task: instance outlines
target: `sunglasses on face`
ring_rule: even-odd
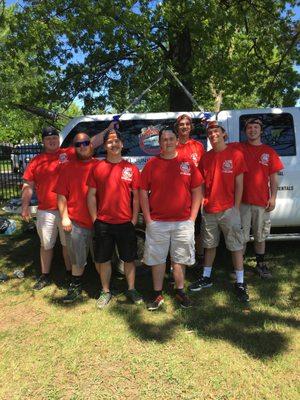
[[[75,142],[74,145],[75,147],[80,148],[81,146],[86,147],[90,145],[90,141],[89,140],[85,140],[87,141]]]

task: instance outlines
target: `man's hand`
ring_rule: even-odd
[[[72,224],[71,220],[67,217],[66,217],[62,219],[62,224],[63,230],[67,232],[71,232],[72,228]]]
[[[28,223],[31,218],[30,208],[27,204],[27,206],[22,206],[21,215],[22,219]]]
[[[131,223],[135,226],[137,223],[137,218],[132,218]]]
[[[276,200],[274,198],[270,198],[267,204],[266,209],[267,212],[270,212],[274,210],[276,205]]]

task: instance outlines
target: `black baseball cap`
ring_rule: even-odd
[[[44,127],[42,131],[42,138],[48,137],[51,136],[59,136],[59,131],[55,128],[50,126],[48,127]]]

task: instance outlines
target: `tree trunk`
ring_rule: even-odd
[[[192,53],[190,33],[189,29],[187,26],[182,30],[180,31],[175,28],[169,28],[169,58],[174,71],[177,75],[178,78],[187,89],[192,93],[193,89],[191,74],[192,70],[190,63]],[[178,85],[172,77],[170,77],[169,102],[170,111],[191,111],[193,106],[192,102]]]

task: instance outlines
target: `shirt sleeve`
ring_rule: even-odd
[[[277,151],[272,151],[271,156],[271,160],[269,174],[272,175],[272,174],[277,172],[285,168],[280,158],[276,152]]]
[[[202,175],[199,169],[193,165],[191,165],[191,187],[192,189],[198,187],[205,182]]]
[[[27,166],[23,175],[23,179],[29,181],[34,181],[34,171],[36,167],[37,161],[37,157],[32,158]]]
[[[95,179],[95,172],[97,165],[100,165],[98,164],[94,166],[91,170],[88,176],[86,184],[88,184],[86,185],[93,188],[97,188],[96,180]]]
[[[147,162],[143,169],[141,173],[140,186],[140,188],[147,191],[150,190],[150,175],[151,167],[150,163]]]
[[[239,150],[236,151],[235,162],[235,175],[237,176],[243,173],[248,171],[248,170],[244,157],[243,153]]]
[[[69,180],[68,177],[67,165],[65,165],[64,168],[61,168],[59,176],[56,184],[53,190],[54,193],[62,195],[66,197],[68,197],[69,192],[68,185]]]
[[[140,173],[137,167],[135,165],[133,171],[132,190],[136,190],[140,188]]]

